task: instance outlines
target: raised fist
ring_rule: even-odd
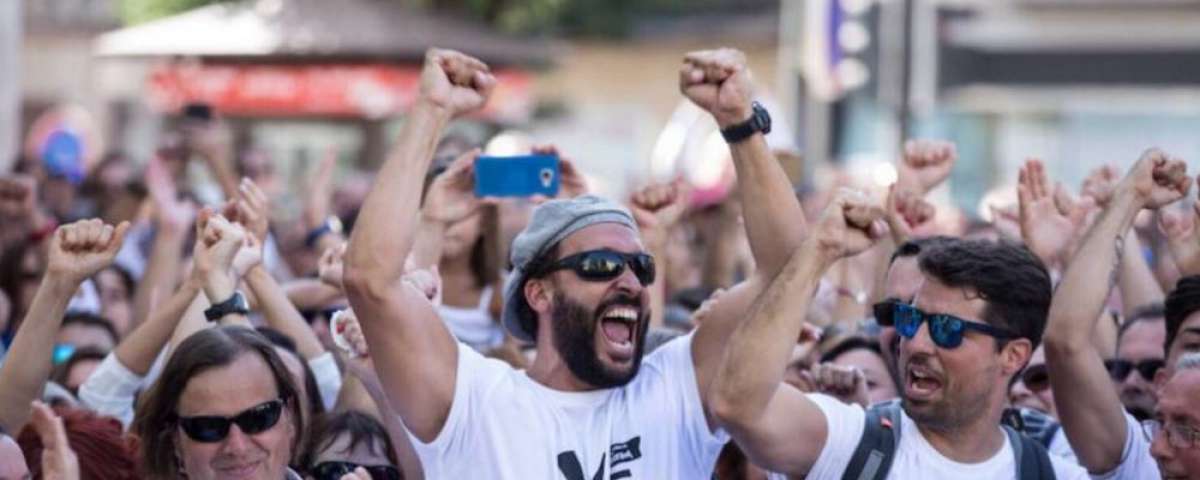
[[[680,90],[690,100],[698,106],[713,115],[719,126],[723,128],[743,122],[752,116],[753,82],[751,73],[746,64],[745,55],[740,51],[728,48],[721,49],[697,51],[686,54],[680,72]]]
[[[933,225],[933,221],[936,216],[936,208],[919,194],[895,184],[889,189],[886,210],[886,220],[894,242],[898,245],[902,244],[914,236],[926,233]]]
[[[636,191],[630,199],[631,210],[640,228],[645,229],[668,229],[674,225],[684,213],[686,206],[686,197],[683,182],[677,180],[673,182],[653,184]]]
[[[1160,226],[1167,239],[1169,250],[1182,276],[1200,275],[1200,220],[1200,200],[1193,203],[1189,213],[1161,210]]]
[[[830,261],[856,255],[868,249],[888,232],[884,219],[884,210],[882,206],[873,203],[864,193],[842,187],[836,194],[813,229],[811,241],[815,242],[813,246],[824,252]]]
[[[841,366],[830,363],[815,364],[809,371],[803,373],[819,392],[828,394],[837,398],[848,404],[858,404],[864,407],[869,405],[869,393],[865,375],[861,369],[855,367]]]
[[[1122,181],[1121,187],[1131,190],[1141,205],[1147,208],[1155,209],[1183,198],[1190,189],[1193,179],[1188,176],[1186,163],[1181,159],[1170,155],[1156,148],[1152,148],[1143,153],[1141,157]]]
[[[1120,175],[1116,167],[1109,165],[1105,165],[1091,171],[1081,186],[1081,195],[1092,198],[1096,205],[1102,207],[1107,207],[1108,203],[1112,196]]]
[[[115,257],[123,243],[125,235],[129,228],[129,222],[123,222],[116,227],[104,223],[98,219],[89,219],[62,226],[54,233],[50,246],[48,258],[47,275],[76,283],[80,282],[112,264]]]
[[[433,48],[427,51],[420,81],[420,98],[448,112],[454,117],[482,108],[489,97],[496,82],[487,65],[476,59],[456,51]]]
[[[917,189],[922,193],[926,193],[939,185],[948,178],[957,160],[956,146],[952,142],[929,140],[909,140],[905,143],[902,161],[898,168],[898,172],[901,182]]]

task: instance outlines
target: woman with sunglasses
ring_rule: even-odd
[[[311,433],[302,458],[302,463],[306,473],[305,478],[311,480],[338,480],[360,468],[366,470],[373,480],[403,480],[404,476],[399,469],[392,441],[383,425],[373,417],[365,413],[351,410],[323,415],[312,426]]]
[[[200,480],[233,476],[265,480],[300,479],[287,465],[303,433],[297,391],[291,376],[272,344],[254,330],[239,326],[223,326],[199,331],[180,344],[138,410],[133,429],[140,437],[144,472],[151,478],[186,478]]]

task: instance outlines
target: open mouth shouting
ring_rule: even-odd
[[[915,401],[931,401],[935,399],[942,389],[943,383],[941,376],[934,370],[927,366],[909,363],[905,372],[905,388],[907,399]]]
[[[603,348],[609,358],[618,363],[627,363],[634,359],[636,351],[636,336],[640,326],[641,308],[621,304],[609,306],[603,309],[599,317],[599,330],[602,338]]]

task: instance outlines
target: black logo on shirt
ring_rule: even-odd
[[[620,480],[632,478],[632,473],[627,469],[618,469],[619,465],[634,461],[642,457],[640,446],[640,435],[626,442],[612,444],[610,448],[613,471],[608,480]],[[557,455],[558,468],[566,480],[587,480],[577,454],[573,451],[566,451]],[[607,454],[602,454],[599,464],[599,468],[591,478],[591,480],[603,480],[606,464]]]

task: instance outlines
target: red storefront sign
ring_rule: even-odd
[[[217,111],[227,115],[292,117],[325,116],[364,118],[379,118],[403,113],[417,96],[420,71],[418,67],[380,64],[352,65],[256,65],[168,64],[153,68],[148,82],[152,101],[156,108],[168,112],[178,112],[187,102],[203,102],[213,105]],[[523,71],[502,70],[494,72],[499,83],[481,117],[504,122],[520,122],[529,119],[534,107],[531,89],[531,76]]]

